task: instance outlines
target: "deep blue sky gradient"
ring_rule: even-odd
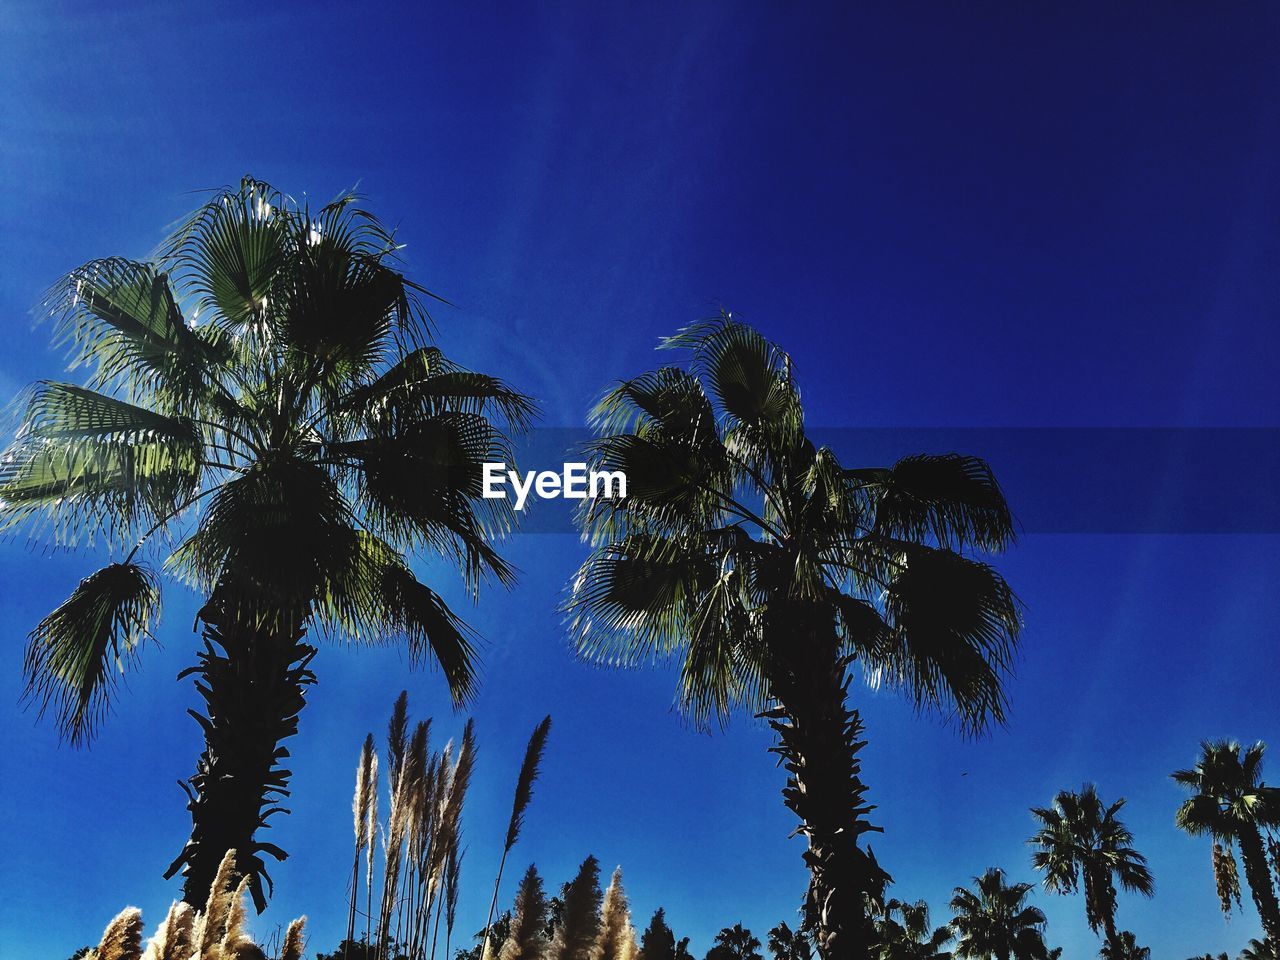
[[[358,182],[376,212],[402,226],[409,272],[458,305],[439,313],[442,346],[461,362],[502,375],[541,399],[547,426],[577,427],[607,380],[654,366],[656,338],[726,305],[792,352],[812,423],[828,427],[1280,426],[1276,383],[1280,18],[1267,4],[1034,5],[490,4],[53,4],[0,2],[0,396],[62,369],[28,311],[59,273],[93,256],[146,254],[202,189],[253,174],[320,201]],[[1121,896],[1120,921],[1164,959],[1239,948],[1259,931],[1251,909],[1226,926],[1217,911],[1207,844],[1174,831],[1172,769],[1190,763],[1203,736],[1280,740],[1274,704],[1280,538],[1261,535],[1048,535],[1030,532],[1001,564],[1028,607],[1010,728],[972,743],[882,692],[858,689],[870,734],[865,770],[885,833],[874,846],[906,897],[928,897],[941,921],[950,888],[995,863],[1028,880],[1029,807],[1087,778],[1130,800],[1126,816],[1158,879],[1154,902]],[[639,923],[659,904],[700,956],[719,927],[742,920],[760,935],[797,908],[805,880],[763,731],[746,721],[715,737],[690,731],[672,712],[669,673],[607,673],[572,660],[554,607],[584,548],[571,535],[526,535],[509,546],[524,575],[513,592],[489,591],[469,617],[491,642],[476,716],[482,751],[468,819],[461,930],[482,924],[514,775],[529,729],[547,711],[556,717],[548,759],[504,898],[529,860],[559,884],[588,852],[624,869]],[[0,557],[0,955],[61,960],[128,902],[143,906],[151,928],[178,889],[158,877],[186,834],[179,788],[199,748],[191,688],[171,681],[192,660],[194,602],[169,589],[161,638],[92,751],[73,752],[18,705],[23,637],[91,568],[91,557],[47,557],[5,542]],[[437,676],[409,672],[395,651],[325,649],[294,751],[294,815],[274,830],[293,857],[274,872],[279,892],[259,932],[308,912],[315,949],[336,944],[344,919],[351,773],[364,732],[381,731],[394,694],[407,685],[415,708],[457,729]],[[1071,958],[1096,953],[1079,900],[1036,895]],[[1083,503],[1135,478],[1063,458],[1048,489],[1077,474]],[[460,597],[450,571],[427,564],[421,572]],[[1031,482],[1014,510],[1044,513]]]

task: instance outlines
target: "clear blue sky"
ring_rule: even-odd
[[[216,4],[0,3],[0,395],[62,368],[28,311],[59,273],[96,255],[145,255],[200,189],[255,175],[321,200],[358,181],[384,218],[401,223],[410,272],[458,305],[440,315],[442,345],[462,362],[502,374],[543,401],[546,425],[576,427],[607,380],[651,367],[656,338],[725,304],[792,352],[812,423],[831,427],[1280,426],[1277,383],[1280,22],[1269,4],[897,4],[791,8],[770,4]],[[1153,903],[1121,896],[1120,921],[1164,959],[1239,948],[1259,930],[1251,912],[1224,925],[1216,907],[1208,845],[1175,832],[1172,769],[1191,763],[1202,736],[1270,739],[1280,781],[1280,728],[1274,706],[1280,539],[1273,535],[1048,535],[1030,531],[1002,565],[1028,607],[1010,729],[970,743],[884,694],[858,689],[870,733],[865,770],[885,833],[875,846],[905,896],[929,898],[941,920],[950,888],[995,863],[1028,880],[1029,807],[1087,778],[1130,800],[1128,819],[1159,883]],[[461,930],[481,925],[516,766],[531,726],[547,711],[556,717],[550,752],[514,872],[532,860],[556,884],[588,853],[623,867],[640,922],[659,904],[700,955],[718,928],[741,920],[759,934],[795,913],[805,882],[763,731],[744,721],[718,737],[691,732],[671,713],[669,676],[592,670],[567,654],[554,606],[583,549],[571,535],[523,535],[509,549],[524,575],[516,590],[486,594],[470,619],[492,642],[475,714],[482,752],[468,820]],[[143,906],[151,927],[178,890],[158,877],[187,834],[179,788],[199,748],[191,688],[172,679],[193,658],[192,601],[170,589],[161,638],[92,751],[73,752],[17,705],[24,635],[90,568],[91,558],[44,557],[6,542],[0,561],[0,954],[61,960],[128,902]],[[415,708],[451,724],[441,683],[387,651],[325,649],[294,751],[294,814],[274,831],[293,857],[274,872],[279,892],[259,931],[309,913],[314,948],[331,948],[343,927],[351,773],[363,733],[382,729],[393,696],[408,686]],[[1068,458],[1042,465],[1055,496],[1077,475],[1076,497],[1105,511],[1110,487],[1171,483]],[[1096,953],[1079,900],[1038,894],[1054,942],[1075,958]],[[1048,496],[1032,481],[1012,491],[1019,514],[1044,512]]]

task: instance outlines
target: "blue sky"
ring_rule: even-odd
[[[543,401],[544,425],[576,427],[607,380],[652,367],[656,338],[723,305],[757,325],[794,355],[811,423],[827,427],[1280,427],[1276,384],[1280,21],[1269,6],[892,4],[788,9],[773,4],[239,5],[0,4],[0,395],[62,368],[28,311],[59,273],[96,255],[144,255],[203,189],[251,174],[322,200],[357,182],[384,219],[401,224],[409,272],[458,305],[439,315],[442,345],[461,362],[501,374]],[[1121,897],[1120,921],[1163,958],[1238,949],[1259,930],[1251,911],[1224,925],[1216,907],[1207,844],[1176,833],[1170,770],[1191,763],[1201,737],[1280,740],[1274,705],[1280,537],[1188,534],[1157,493],[1179,477],[1051,457],[1012,492],[1019,515],[1042,515],[1067,495],[1079,509],[1150,487],[1161,535],[1028,533],[1001,565],[1028,607],[1010,728],[972,743],[883,693],[858,689],[870,734],[865,770],[885,833],[874,845],[905,896],[929,898],[940,920],[951,888],[994,864],[1028,880],[1029,807],[1087,778],[1130,800],[1128,820],[1158,879],[1154,902]],[[524,575],[514,591],[486,593],[469,618],[491,641],[476,717],[482,752],[468,820],[461,930],[482,925],[515,770],[530,728],[547,711],[556,718],[549,755],[514,873],[531,860],[557,884],[589,853],[623,868],[640,921],[659,905],[700,955],[721,926],[741,921],[760,933],[794,914],[805,880],[763,731],[742,721],[720,736],[693,733],[672,713],[669,675],[599,671],[572,660],[554,606],[583,549],[571,535],[525,535],[508,548]],[[193,601],[170,589],[161,637],[93,750],[73,752],[17,705],[24,635],[91,568],[92,558],[49,557],[0,543],[0,823],[0,953],[61,960],[128,902],[156,921],[178,889],[158,878],[186,835],[179,788],[198,750],[191,688],[172,679],[193,657]],[[407,686],[416,710],[455,727],[438,677],[409,671],[394,651],[325,648],[294,752],[294,815],[274,830],[293,857],[274,872],[279,892],[258,931],[309,913],[314,948],[331,948],[344,922],[351,772],[365,731],[380,731],[395,693]],[[1079,900],[1037,895],[1068,958],[1096,952]],[[1247,517],[1275,506],[1230,496],[1232,476],[1206,484]],[[421,570],[457,595],[447,569]]]

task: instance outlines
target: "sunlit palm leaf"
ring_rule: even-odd
[[[89,262],[73,271],[52,289],[44,305],[57,324],[58,338],[70,348],[70,367],[90,367],[95,385],[121,384],[133,400],[157,402],[165,409],[186,412],[209,390],[214,366],[225,359],[226,353],[218,339],[188,325],[177,304],[166,275],[151,264],[113,258]]]
[[[133,663],[140,646],[159,616],[159,590],[152,573],[139,565],[122,563],[107,566],[81,581],[71,596],[36,627],[29,639],[24,664],[27,683],[24,697],[39,704],[41,714],[52,706],[60,729],[76,745],[91,737],[96,723],[109,710],[113,692],[120,678]]]

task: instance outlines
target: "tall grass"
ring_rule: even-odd
[[[435,960],[444,926],[444,960],[449,960],[461,883],[463,815],[477,755],[474,724],[468,720],[457,747],[451,742],[436,752],[431,748],[431,720],[411,722],[405,692],[396,701],[388,725],[385,787],[389,801],[384,818],[379,820],[379,759],[372,734],[366,737],[359,753],[352,804],[353,854],[343,956],[369,960]],[[488,921],[477,937],[476,960],[637,960],[636,937],[618,869],[606,893],[601,893],[598,860],[589,856],[564,891],[562,918],[552,930],[548,929],[548,902],[538,870],[530,865],[518,887],[511,922],[500,942],[494,942],[492,920],[506,859],[520,836],[550,729],[550,716],[538,724],[530,738],[518,776]],[[127,908],[111,921],[89,960],[267,960],[246,929],[246,897],[251,879],[237,870],[234,850],[222,859],[203,911],[195,911],[185,903],[175,903],[144,949],[142,917],[137,908]],[[280,960],[302,960],[304,917],[290,924],[281,943]],[[361,912],[365,921],[362,943],[354,940]]]
[[[534,783],[537,777],[550,729],[552,718],[548,715],[537,726],[530,737],[518,777],[513,799],[513,805],[495,882],[485,928],[482,958],[489,948],[489,938],[500,889],[501,881],[507,858],[518,839],[524,822],[524,817],[532,798]]]
[[[204,910],[196,913],[186,903],[174,903],[145,948],[142,943],[143,923],[140,911],[132,906],[123,911],[108,924],[98,945],[87,954],[86,960],[265,960],[266,955],[245,930],[245,901],[251,876],[239,877],[235,869],[235,851],[228,851],[221,864]],[[305,917],[290,924],[278,960],[301,960],[304,947],[303,933]]]

